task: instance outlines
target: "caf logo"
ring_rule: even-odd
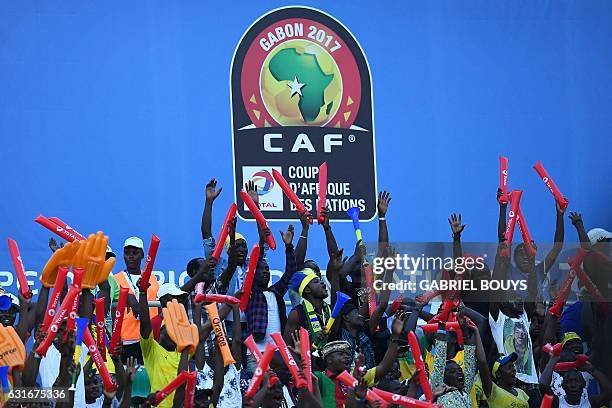
[[[273,177],[268,170],[263,169],[253,174],[251,179],[257,187],[257,191],[259,196],[267,194],[274,188],[275,182]]]
[[[355,120],[361,101],[361,84],[358,66],[352,50],[338,30],[326,22],[333,21],[329,16],[312,9],[296,7],[275,10],[258,21],[256,30],[250,29],[248,34],[256,34],[245,51],[240,77],[242,102],[251,121],[256,127],[305,126],[349,128]]]

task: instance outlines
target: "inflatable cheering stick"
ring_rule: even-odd
[[[313,388],[312,381],[312,366],[310,344],[310,339],[308,331],[304,328],[300,326],[300,348],[302,361],[304,362],[304,374],[307,380],[307,384],[309,392],[312,392]]]
[[[568,205],[568,200],[564,198],[564,197],[540,161],[538,161],[533,167],[549,190],[550,190],[554,198],[559,205],[563,211]]]
[[[570,293],[572,285],[576,275],[575,271],[572,267],[569,272],[560,289],[557,297],[553,306],[549,308],[548,313],[559,318],[560,318],[565,304]]]
[[[416,408],[442,408],[441,405],[430,402],[422,401],[418,400],[405,396],[396,394],[376,388],[373,388],[373,391],[382,398],[386,402],[394,405],[398,405],[403,407]]]
[[[272,333],[271,336],[279,350],[280,354],[293,377],[296,385],[298,389],[300,388],[307,387],[307,381],[298,374],[300,370],[297,364],[285,342],[281,334],[279,333]]]
[[[41,225],[57,235],[61,238],[69,242],[73,242],[78,240],[85,239],[79,233],[80,238],[75,234],[64,228],[47,218],[40,214],[35,220],[35,222]]]
[[[17,243],[14,239],[9,238],[8,241],[9,250],[18,280],[21,294],[27,299],[32,298],[32,293],[29,287],[25,273],[24,267]]]
[[[510,193],[510,202],[511,204],[507,222],[506,229],[504,233],[504,242],[510,246],[511,246],[515,227],[517,219],[518,210],[520,203],[522,192],[521,190],[515,190]],[[502,251],[502,256],[510,256],[510,248],[509,248]]]
[[[111,355],[114,355],[116,346],[120,340],[122,328],[129,291],[128,288],[121,287],[120,290],[117,307],[115,313],[115,317],[113,321],[112,333],[109,347]]]
[[[414,332],[410,331],[408,334],[408,340],[413,358],[414,359],[420,385],[427,401],[432,401],[433,395],[423,360],[418,341]]]
[[[62,322],[68,313],[73,303],[76,296],[80,291],[79,287],[73,284],[69,289],[61,305],[55,314],[49,326],[49,329],[44,339],[35,350],[36,355],[42,357],[46,356],[47,351],[58,332]]]
[[[153,233],[151,240],[143,272],[142,273],[140,281],[140,290],[146,292],[149,286],[150,277],[152,273],[153,267],[160,242],[159,238]]]
[[[188,373],[186,380],[185,397],[184,404],[185,408],[193,408],[194,405],[195,391],[197,380],[197,371],[192,371]]]
[[[349,217],[352,221],[355,232],[356,237],[358,241],[362,241],[362,234],[360,228],[359,219],[359,215],[360,211],[358,207],[350,207],[346,212]]]
[[[554,399],[553,395],[547,394],[545,394],[543,398],[541,403],[540,408],[550,408],[552,407],[552,403]]]
[[[75,296],[71,305],[69,305],[68,318],[66,324],[66,328],[63,340],[67,342],[69,333],[76,328],[76,320],[79,307],[80,298],[82,286],[81,285],[84,273],[84,269],[78,267],[73,269],[73,286],[78,290]]]
[[[579,369],[583,366],[585,362],[589,360],[588,356],[584,354],[576,355],[576,360],[568,362],[562,362],[556,363],[554,367],[554,371],[561,371],[559,372],[567,371],[575,369]]]
[[[225,217],[221,231],[219,233],[218,238],[216,242],[215,247],[212,253],[212,257],[219,261],[221,254],[222,250],[229,232],[229,226],[232,221],[236,216],[237,209],[237,205],[234,203],[232,203],[229,208]]]
[[[224,330],[223,326],[218,314],[217,303],[211,303],[205,306],[208,312],[209,320],[212,325],[213,331],[215,335],[215,339],[220,350],[222,355],[225,367],[235,363],[235,361],[230,350],[227,337]],[[197,345],[197,342],[194,344]],[[197,335],[197,328],[196,333]]]
[[[500,204],[508,204],[508,158],[501,156],[499,156],[500,167],[499,172],[499,188],[501,189],[502,193],[498,199]]]
[[[96,331],[96,340],[98,348],[101,352],[102,358],[106,363],[106,341],[105,318],[105,310],[104,300],[103,296],[102,298],[95,298],[95,309]],[[78,324],[77,329],[78,331]]]
[[[252,377],[247,390],[244,397],[251,398],[254,396],[258,389],[273,357],[276,349],[276,347],[267,342],[266,347],[264,352]]]
[[[322,211],[326,206],[327,182],[327,163],[325,162],[319,166],[318,181],[318,186],[319,190],[318,192],[317,215],[318,223],[321,224],[325,221],[322,215]]]
[[[262,354],[257,347],[253,337],[251,333],[245,340],[244,343],[247,347],[258,364],[262,357]]]
[[[332,311],[329,319],[325,327],[325,333],[329,333],[334,323],[336,318],[339,316],[344,305],[350,298],[349,296],[343,293],[338,291],[337,296],[336,302]]]
[[[296,207],[296,211],[300,214],[306,211],[306,208],[297,195],[290,186],[286,180],[281,173],[274,169],[272,171],[274,178],[287,197]]]
[[[340,381],[346,385],[353,388],[357,386],[358,382],[352,375],[345,370],[335,378]],[[372,390],[368,389],[366,393],[366,400],[372,403],[379,402],[385,406],[385,402],[383,398],[382,398]]]
[[[533,245],[533,241],[521,208],[520,209],[520,205],[517,210],[517,222],[522,236],[523,242],[525,246],[525,249],[529,256],[534,257],[536,254],[536,250]]]
[[[209,303],[211,302],[220,303],[231,305],[237,305],[241,302],[239,299],[233,296],[228,295],[210,294],[204,294],[198,299]],[[198,298],[196,294],[196,300]]]
[[[243,294],[240,298],[240,311],[245,312],[249,302],[251,292],[257,266],[260,255],[260,248],[258,244],[255,244],[252,248],[248,266],[243,285],[242,290]]]
[[[56,312],[63,289],[65,285],[66,280],[69,269],[68,267],[63,265],[58,267],[58,271],[51,295],[50,299],[51,299],[46,311],[42,326],[41,328],[42,332],[46,332]]]
[[[178,352],[182,352],[185,348],[189,348],[189,353],[193,354],[199,341],[199,335],[198,330],[195,324],[190,323],[186,312],[184,306],[174,299],[170,302],[168,302],[163,310],[163,317],[167,332],[172,341],[176,344]],[[211,322],[213,321],[211,315]]]
[[[155,394],[156,398],[155,403],[156,407],[158,405],[184,383],[186,382],[189,376],[189,373],[183,370],[178,376],[162,389]]]
[[[87,239],[84,236],[68,225],[63,221],[60,219],[56,217],[49,217],[49,220],[68,231],[68,232],[73,234],[77,240],[83,240]]]
[[[90,355],[94,362],[103,382],[104,390],[107,392],[112,392],[117,388],[111,377],[94,340],[89,330],[84,330],[84,335],[83,340],[88,349]]]
[[[241,191],[240,195],[243,200],[245,204],[253,215],[255,219],[259,226],[263,229],[268,227],[267,221],[257,206],[249,195],[246,191]],[[274,250],[276,249],[275,241],[272,233],[266,236],[266,241],[271,249]]]
[[[87,330],[89,323],[89,318],[83,317],[78,317],[76,320],[77,329],[75,337],[75,344],[79,346],[82,342],[83,344],[84,334],[85,330]]]
[[[560,355],[563,348],[563,344],[562,343],[558,343],[553,346],[552,344],[548,343],[542,347],[542,350],[551,356],[558,356]]]

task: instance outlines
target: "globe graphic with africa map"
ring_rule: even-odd
[[[274,119],[282,126],[324,126],[333,118],[339,107],[342,96],[342,79],[338,66],[334,60],[324,48],[307,40],[299,39],[285,42],[274,49],[265,59],[260,76],[260,86],[262,99],[267,110]]]

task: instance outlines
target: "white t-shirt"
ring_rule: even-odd
[[[103,406],[104,399],[104,395],[101,395],[100,397],[96,399],[94,403],[88,404],[84,404],[85,408],[102,408]],[[112,400],[111,404],[111,408],[117,408],[120,406],[120,402],[118,401],[116,397],[115,396]]]
[[[493,337],[499,352],[505,355],[515,352],[519,355],[516,362],[517,378],[525,383],[538,384],[538,377],[533,357],[532,344],[529,334],[530,324],[525,311],[517,318],[510,318],[500,311],[496,322],[490,314],[489,320]]]
[[[294,406],[294,404],[290,394],[288,390],[287,386],[283,385],[283,396],[286,403],[287,408],[293,408]]]
[[[559,397],[559,408],[591,408],[591,405],[589,399],[583,396],[580,402],[580,404],[576,405],[572,405],[568,403],[565,399],[565,396],[561,396],[563,397]]]
[[[41,360],[39,368],[39,373],[41,380],[41,387],[46,388],[51,388],[55,382],[59,373],[61,357],[60,353],[52,343],[45,356]],[[78,377],[74,399],[74,407],[85,406],[85,397],[84,376],[83,376],[82,368]],[[87,348],[81,345],[82,351],[80,361],[81,367],[83,367],[86,356],[88,352]]]
[[[562,383],[563,379],[562,375],[558,373],[553,371],[552,376],[551,388],[554,394],[559,397],[565,396],[565,392],[562,387]],[[587,372],[581,372],[587,386],[584,387],[582,395],[583,399],[588,399],[588,391],[587,389],[590,381],[594,379],[592,375]]]
[[[276,332],[281,332],[281,324],[279,316],[277,301],[275,296],[273,292],[267,291],[263,291],[266,298],[268,313],[266,332],[264,339],[259,342],[255,342],[258,348],[262,353],[265,349],[267,343],[275,344],[273,340],[270,335]]]

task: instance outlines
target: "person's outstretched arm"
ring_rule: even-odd
[[[405,312],[397,313],[393,319],[391,332],[392,332],[390,344],[382,360],[379,365],[375,367],[374,381],[377,382],[390,372],[396,359],[397,359],[398,345],[397,341],[401,335],[407,316]]]
[[[292,242],[294,235],[294,230],[293,225],[290,224],[286,232],[280,231],[283,242],[285,245],[285,251],[286,261],[285,270],[279,281],[272,285],[271,289],[281,296],[284,296],[288,289],[292,277],[296,271],[296,263],[294,249]]]
[[[326,241],[328,254],[330,257],[334,254],[338,252],[338,247],[333,233],[331,227],[329,217],[329,208],[327,207],[322,210],[322,215],[324,220],[322,226],[324,230]]]
[[[140,333],[141,339],[148,339],[151,334],[152,330],[148,304],[147,291],[145,290],[139,290],[139,297],[138,306],[140,321]],[[147,287],[151,285],[149,283]]]
[[[233,335],[231,347],[232,356],[236,362],[236,368],[240,369],[242,362],[242,335],[240,317],[240,310],[238,305],[232,305],[233,321],[232,323]]]
[[[499,205],[498,229],[498,242],[503,242],[505,233],[506,225],[506,216],[508,203],[504,203],[506,204],[500,202]],[[502,190],[498,188],[497,193],[498,202],[499,202],[499,198],[502,194]]]
[[[507,275],[510,264],[510,254],[511,246],[503,241],[499,243],[492,275],[492,280],[502,281],[506,280]],[[503,291],[496,291],[491,294],[491,301],[489,305],[489,311],[492,318],[497,321],[500,305],[503,300]]]
[[[606,405],[612,398],[612,383],[608,377],[601,371],[592,365],[591,363],[587,362],[585,365],[585,371],[592,375],[599,384],[601,391],[598,395],[592,396],[589,399],[590,403],[592,407],[601,407]]]
[[[461,235],[465,227],[462,223],[461,214],[453,213],[448,220],[449,224],[451,228],[453,241],[453,257],[455,260],[462,257]]]
[[[295,251],[296,262],[297,264],[297,269],[299,270],[303,269],[307,251],[307,245],[309,229],[310,224],[309,221],[313,216],[306,210],[305,212],[298,214],[302,228]]]
[[[380,191],[378,197],[377,205],[379,224],[379,236],[378,234],[379,251],[383,250],[389,242],[388,228],[386,220],[386,216],[391,199],[390,193],[386,191]]]
[[[548,272],[559,255],[563,247],[564,237],[564,221],[563,217],[565,210],[560,207],[558,203],[556,203],[556,225],[555,229],[554,242],[553,246],[546,256],[544,266],[545,268],[544,273]]]
[[[184,383],[177,388],[174,395],[173,404],[173,408],[179,408],[183,407],[185,399],[185,395],[186,383]],[[187,346],[181,353],[177,374],[178,376],[182,371],[187,371],[188,367],[189,357],[189,349]]]
[[[222,187],[216,190],[217,180],[213,178],[207,184],[205,190],[205,194],[206,198],[201,223],[201,229],[202,239],[207,239],[212,237],[212,232],[211,228],[212,222],[212,209],[214,201],[219,195],[222,191]]]
[[[582,249],[591,250],[591,244],[586,230],[584,226],[581,214],[577,212],[570,212],[569,218],[576,229]]]

